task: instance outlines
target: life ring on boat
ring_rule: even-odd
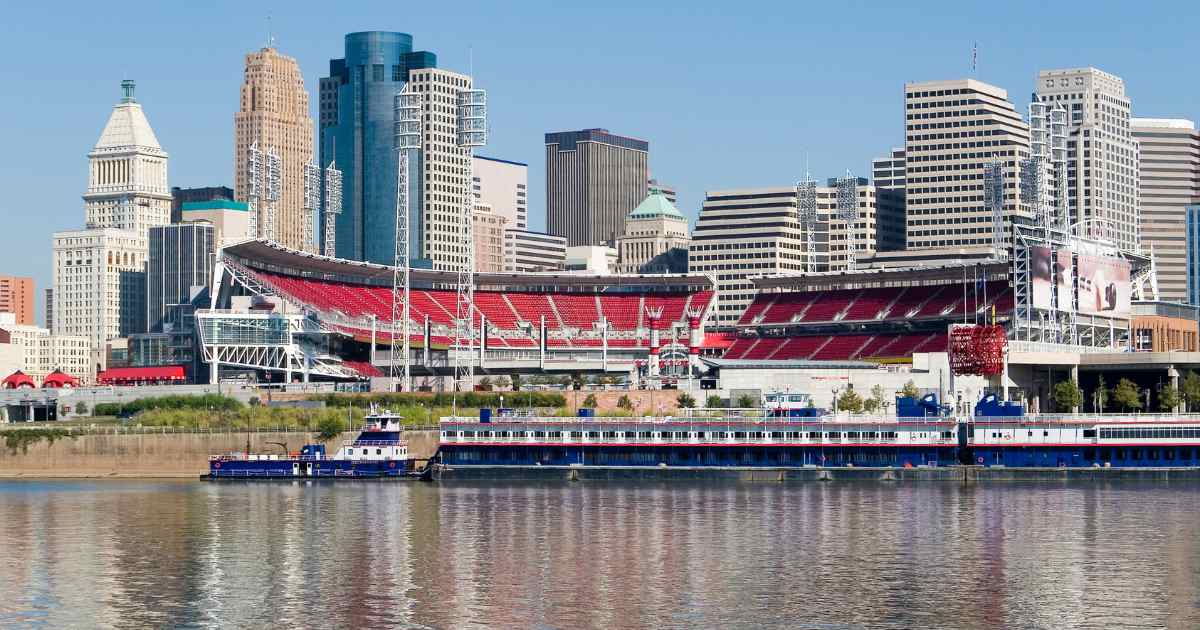
[[[218,460],[218,462],[214,462],[213,466],[215,467],[213,468],[218,468],[218,470],[221,466],[221,464]]]
[[[396,463],[393,461],[391,462],[389,462],[389,468],[394,468],[396,467]]]
[[[978,457],[977,458],[977,463],[981,465],[984,464],[985,459],[981,456],[980,456]]]

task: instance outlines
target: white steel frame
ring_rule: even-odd
[[[413,91],[407,86],[395,96],[394,111],[395,120],[394,139],[397,152],[397,174],[394,263],[393,271],[391,319],[392,323],[391,355],[392,359],[389,369],[392,391],[396,390],[397,369],[400,368],[400,391],[411,391],[411,343],[409,330],[410,316],[410,226],[412,206],[411,201],[411,162],[421,148],[423,99],[421,94]],[[401,334],[401,366],[396,366],[396,334]]]
[[[817,183],[806,173],[805,179],[800,181],[796,185],[796,202],[799,221],[805,232],[806,242],[805,260],[806,264],[806,272],[811,274],[817,272],[816,257],[815,232],[818,221],[817,199],[816,192]]]
[[[846,268],[849,272],[856,268],[857,238],[856,224],[859,217],[858,208],[857,180],[848,169],[846,175],[837,179],[836,186],[836,206],[838,218],[846,223],[847,254],[846,261]]]
[[[331,257],[336,257],[336,223],[338,215],[342,212],[342,172],[336,168],[336,162],[332,161],[324,170],[324,204],[323,208],[324,224],[323,255]]]
[[[456,311],[455,315],[456,327],[453,356],[454,372],[454,391],[460,391],[464,385],[470,392],[474,382],[474,348],[475,336],[473,310],[475,243],[473,233],[473,213],[475,205],[475,197],[473,183],[473,159],[474,149],[485,145],[487,140],[486,113],[486,91],[471,88],[458,91],[457,103],[456,145],[465,150],[463,205],[459,223],[460,241],[462,250],[457,282]]]

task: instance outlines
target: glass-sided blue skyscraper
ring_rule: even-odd
[[[411,70],[437,67],[434,53],[412,51],[412,35],[396,32],[369,31],[346,34],[345,39],[345,58],[331,60],[329,76],[321,79],[319,108],[320,158],[322,169],[334,160],[343,174],[343,195],[342,212],[336,222],[336,255],[341,258],[391,265],[394,259],[396,162],[394,134],[394,96],[405,86]],[[423,166],[418,158],[412,165],[413,177],[411,228],[422,226],[420,207]],[[415,245],[421,242],[420,231],[413,230],[409,241]]]

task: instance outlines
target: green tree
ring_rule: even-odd
[[[77,415],[86,415],[90,409],[85,401],[79,401],[74,406],[74,413]]]
[[[706,408],[713,409],[721,408],[723,406],[721,397],[717,395],[711,395],[707,397],[705,404]]]
[[[584,383],[584,376],[580,373],[576,372],[571,374],[568,382],[571,387],[576,390],[581,390]]]
[[[696,398],[685,392],[679,394],[677,398],[677,403],[680,408],[690,409],[696,407]]]
[[[1125,411],[1137,410],[1142,408],[1142,403],[1137,385],[1128,379],[1122,378],[1114,388],[1112,393],[1113,401],[1117,404]]]
[[[493,380],[487,376],[483,376],[478,382],[477,388],[481,391],[492,391],[493,387]]]
[[[882,385],[877,384],[871,388],[871,396],[869,400],[874,402],[873,409],[882,409],[887,400],[885,391]],[[864,401],[864,409],[873,410],[867,408],[867,403]]]
[[[1098,413],[1102,413],[1107,402],[1108,398],[1108,393],[1103,375],[1098,376],[1097,385],[1093,392],[1093,410]]]
[[[867,412],[873,413],[877,411],[881,408],[881,402],[875,398],[871,397],[864,400],[862,403],[863,410]]]
[[[1174,410],[1180,405],[1181,397],[1179,390],[1171,384],[1167,384],[1160,389],[1158,398],[1160,411],[1166,412],[1170,412]]]
[[[319,421],[317,427],[317,436],[320,441],[326,442],[335,438],[343,432],[346,426],[344,421],[340,417],[330,416],[326,416]]]
[[[589,394],[584,400],[583,407],[588,408],[595,408],[599,405],[595,394]]]
[[[512,386],[512,391],[519,391],[522,383],[522,379],[520,374],[513,374],[511,378]]]
[[[863,411],[863,401],[861,397],[856,391],[851,388],[847,388],[839,397],[837,402],[839,411],[848,411],[853,413],[857,413]]]
[[[736,399],[736,408],[752,408],[756,406],[756,402],[754,397],[748,394],[742,394]]]
[[[1182,389],[1182,395],[1188,406],[1188,411],[1194,411],[1200,404],[1200,375],[1193,371],[1189,371],[1183,382]]]
[[[509,377],[505,376],[499,376],[495,381],[495,385],[497,389],[505,390],[510,388],[511,384]]]
[[[627,411],[632,411],[634,408],[633,402],[627,394],[623,394],[619,399],[617,405],[621,409]]]
[[[1069,379],[1055,384],[1053,391],[1053,398],[1059,411],[1068,412],[1082,405],[1083,399],[1083,392],[1074,380]]]
[[[913,380],[908,380],[901,389],[901,395],[916,399],[920,397],[920,393]]]

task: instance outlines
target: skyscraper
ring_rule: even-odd
[[[1004,179],[1003,210],[1005,233],[1001,241],[1006,244],[1010,242],[1012,220],[1030,216],[1019,197],[1019,162],[1029,156],[1029,127],[1009,101],[1006,90],[972,79],[905,84],[906,143],[903,151],[907,249],[975,247],[990,247],[993,242],[993,218],[991,210],[984,207],[983,173],[985,163],[1001,161]]]
[[[1062,106],[1068,110],[1067,204],[1072,223],[1084,222],[1082,234],[1110,238],[1124,249],[1135,250],[1139,242],[1140,184],[1137,141],[1131,130],[1131,102],[1125,93],[1124,83],[1120,78],[1093,68],[1042,70],[1038,73],[1036,97],[1043,103]]]
[[[396,174],[396,151],[394,136],[394,97],[408,83],[412,70],[436,68],[436,57],[433,53],[412,51],[412,35],[395,32],[369,31],[346,34],[344,41],[345,58],[330,60],[329,75],[320,80],[319,120],[320,140],[320,166],[324,168],[334,161],[343,174],[343,194],[342,211],[336,223],[336,252],[338,257],[387,264],[394,261]],[[453,137],[455,122],[453,115],[455,96],[439,83],[439,91],[427,93],[426,106],[431,126]],[[422,211],[422,190],[412,195],[412,219],[418,226]],[[431,194],[441,203],[447,184],[440,184],[441,188]],[[425,173],[421,158],[413,166],[413,173]],[[421,240],[415,230],[410,238],[415,250]],[[418,189],[424,188],[424,177],[416,177]]]
[[[134,81],[122,81],[122,100],[115,106],[97,144],[88,155],[90,162],[88,188],[83,196],[87,229],[54,233],[53,239],[53,334],[85,336],[92,340],[92,364],[102,364],[106,361],[105,345],[109,340],[145,330],[145,277],[149,228],[168,223],[171,206],[171,196],[167,178],[168,156],[162,149],[141,107],[134,98]]]
[[[114,108],[95,147],[88,155],[90,162],[88,187],[83,196],[86,228],[114,228],[133,232],[145,238],[149,227],[169,223],[172,196],[167,181],[167,154],[162,149],[140,105],[134,98],[135,84],[132,80],[121,81],[122,99]]]
[[[603,128],[545,134],[547,226],[550,234],[566,237],[569,246],[611,244],[623,233],[625,217],[647,197],[649,176],[648,165],[648,142],[612,134]]]
[[[177,223],[184,220],[182,213],[183,204],[188,203],[219,201],[233,201],[235,198],[233,189],[226,186],[215,186],[211,187],[203,187],[187,188],[171,187],[172,202],[170,223]]]
[[[523,163],[476,155],[474,159],[472,172],[474,189],[477,202],[489,205],[493,213],[506,219],[508,229],[528,229],[527,195],[528,167]]]
[[[1190,302],[1188,245],[1193,233],[1189,224],[1188,208],[1200,203],[1200,134],[1191,120],[1135,118],[1131,120],[1132,133],[1139,145],[1139,161],[1141,208],[1140,245],[1144,253],[1154,253],[1160,298],[1170,301]]]
[[[259,236],[273,233],[275,241],[287,247],[316,252],[316,242],[306,242],[306,238],[314,238],[316,222],[315,209],[304,209],[304,188],[305,166],[313,162],[313,126],[309,111],[309,99],[299,67],[294,58],[279,54],[276,49],[268,47],[246,55],[239,111],[234,115],[235,131],[235,194],[238,201],[248,201],[250,196],[249,155],[252,145],[265,153],[271,151],[280,157],[280,187],[273,227],[268,225],[267,202],[260,202],[255,209]]]
[[[149,234],[149,253],[147,271],[147,328],[145,332],[163,332],[163,322],[171,318],[169,311],[182,305],[190,306],[194,295],[193,287],[207,287],[211,281],[215,264],[216,241],[215,228],[211,223],[200,221],[152,227]]]

